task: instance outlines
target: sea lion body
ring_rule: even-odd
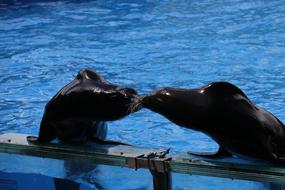
[[[247,157],[260,159],[275,162],[282,161],[285,154],[285,129],[283,123],[277,118],[269,112],[257,106],[237,87],[232,84],[225,82],[216,82],[194,89],[170,88],[162,88],[146,96],[142,100],[142,106],[156,112],[161,114],[179,126],[201,131],[216,141],[222,149],[232,154]]]
[[[74,80],[61,89],[46,105],[43,117],[40,126],[39,136],[37,139],[29,138],[30,141],[44,142],[48,142],[56,138],[64,142],[81,142],[91,138],[105,139],[107,127],[106,121],[112,121],[120,119],[137,110],[131,110],[130,106],[137,101],[138,97],[136,91],[131,88],[122,87],[109,82],[99,75],[94,71],[87,69],[80,71]]]

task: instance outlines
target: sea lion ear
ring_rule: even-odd
[[[131,94],[136,95],[139,93],[135,92],[137,91],[132,88],[123,88],[120,90],[126,94]]]
[[[239,94],[247,98],[246,94],[240,89],[236,86],[228,82],[214,82],[208,85],[207,86],[205,90],[208,91],[214,92],[220,94]]]

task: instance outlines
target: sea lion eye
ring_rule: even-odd
[[[168,91],[164,90],[163,89],[160,93],[163,95],[170,96],[171,95]]]
[[[128,94],[137,94],[137,93],[134,89],[130,88],[124,88],[120,90],[122,91],[122,92],[127,95]]]

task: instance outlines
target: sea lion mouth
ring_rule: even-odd
[[[159,105],[164,102],[164,101],[163,97],[162,97],[158,95],[155,92],[144,96],[142,96],[140,102],[141,100],[142,107],[149,108],[150,108],[156,105]]]
[[[142,109],[143,105],[142,107],[142,101],[143,97],[137,95],[133,97],[134,101],[135,102],[132,102],[129,106],[128,110],[128,114],[138,111],[141,109]]]

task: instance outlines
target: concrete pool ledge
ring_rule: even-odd
[[[10,133],[6,134],[0,135],[0,152],[3,153],[16,154],[30,156],[63,160],[72,160],[76,161],[115,166],[127,167],[137,169],[143,168],[150,169],[154,177],[159,176],[160,180],[157,180],[157,183],[169,183],[163,189],[170,189],[169,184],[170,184],[171,172],[220,177],[255,181],[285,183],[285,167],[274,166],[267,163],[259,162],[247,161],[236,158],[223,159],[217,160],[203,159],[192,156],[186,153],[180,153],[172,155],[165,154],[167,156],[160,158],[156,156],[150,156],[154,153],[164,152],[160,150],[121,145],[100,145],[92,143],[81,145],[70,145],[54,143],[50,143],[41,145],[29,144],[26,139],[27,135],[25,134]]]

